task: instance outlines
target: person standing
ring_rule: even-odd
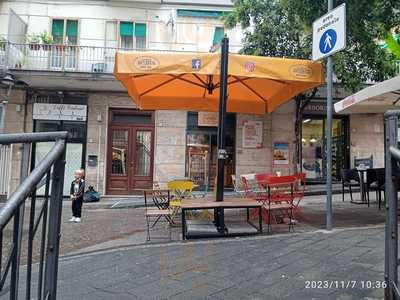
[[[81,215],[83,202],[83,198],[85,189],[84,172],[81,168],[80,170],[76,170],[74,174],[74,179],[71,184],[70,192],[70,196],[72,203],[72,218],[68,221],[72,222],[79,223],[81,222]]]

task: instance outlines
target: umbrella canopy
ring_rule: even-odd
[[[339,113],[383,113],[388,110],[400,107],[400,76],[398,76],[393,78],[368,87],[334,104],[335,111]]]
[[[123,84],[127,89],[129,94],[140,109],[153,110],[219,111],[220,65],[220,53],[154,52],[145,52],[120,52],[116,54],[114,74]],[[300,93],[323,84],[324,80],[322,64],[306,60],[275,58],[229,54],[228,73],[228,91],[227,112],[262,114],[271,112],[281,105]]]

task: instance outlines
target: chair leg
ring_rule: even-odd
[[[370,203],[369,190],[367,186],[365,189],[366,194],[367,202],[368,207],[370,207]]]
[[[349,190],[350,194],[351,202],[353,202],[352,191],[350,184],[349,186]]]
[[[344,185],[342,182],[342,202],[344,202]]]
[[[146,216],[147,230],[147,236],[146,240],[149,241],[150,241],[150,221],[148,216]]]
[[[381,210],[381,191],[380,190],[376,192],[379,193],[378,205],[378,209]]]

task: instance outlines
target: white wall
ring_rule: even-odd
[[[3,1],[0,5],[0,34],[7,34],[9,8],[12,8],[28,25],[28,33],[39,33],[45,31],[51,31],[51,18],[70,18],[79,19],[80,34],[79,39],[80,45],[104,47],[105,27],[105,21],[116,20],[142,22],[147,23],[148,33],[148,47],[152,49],[199,51],[209,51],[212,43],[215,26],[222,26],[222,21],[214,18],[202,18],[176,17],[176,8],[222,11],[231,9],[230,6],[213,6],[164,5],[153,3],[143,3],[132,1],[100,1],[74,1],[70,3],[49,1],[46,5],[44,1],[24,1]],[[236,52],[241,48],[242,30],[238,27],[227,32],[230,39],[231,51]],[[171,16],[174,21],[174,26],[166,25]]]

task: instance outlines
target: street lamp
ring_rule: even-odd
[[[15,84],[15,80],[12,74],[8,73],[7,72],[3,78],[2,78],[0,82],[2,86],[4,86],[7,90],[6,94],[1,101],[0,106],[0,133],[4,133],[5,121],[5,113],[7,103],[8,103],[11,92],[12,89]]]

